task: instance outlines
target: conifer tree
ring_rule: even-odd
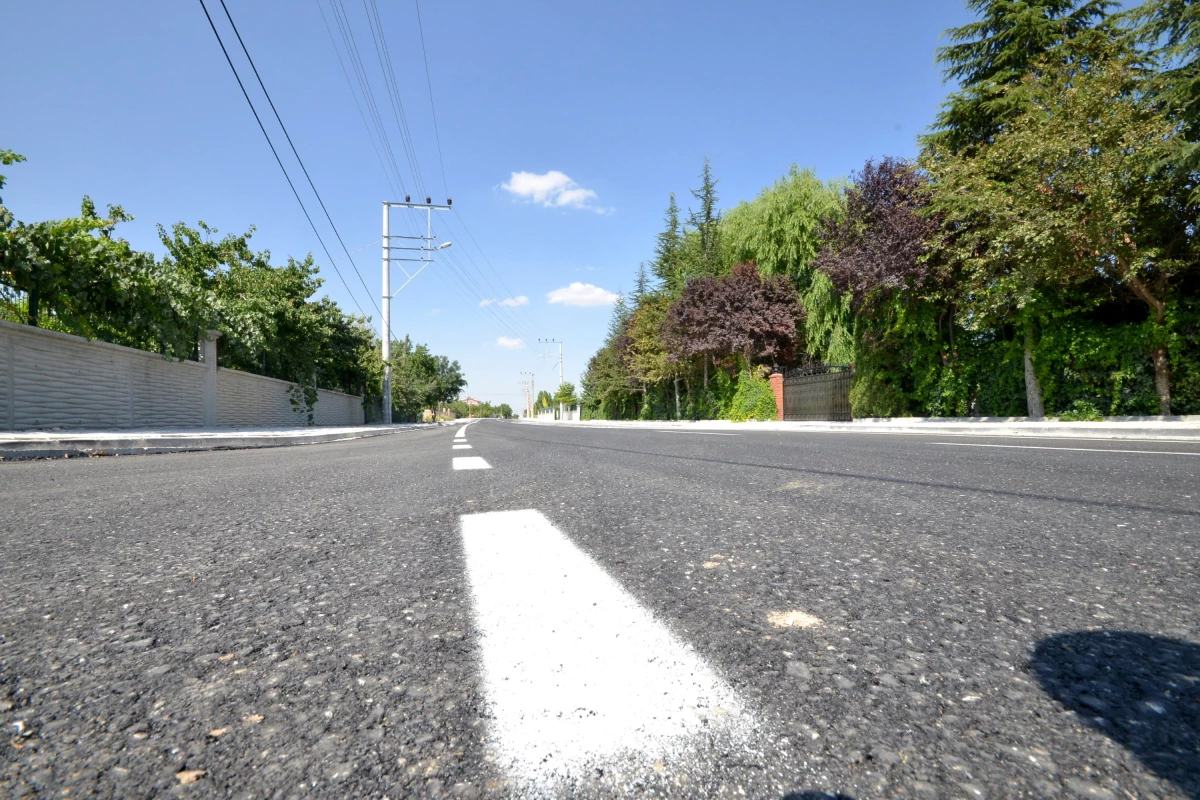
[[[698,244],[697,263],[692,266],[693,275],[714,276],[720,273],[719,254],[719,229],[720,215],[716,208],[718,197],[716,189],[717,180],[713,178],[709,159],[706,155],[701,176],[701,187],[690,192],[700,204],[699,211],[691,212],[689,216],[689,222],[697,232]]]
[[[980,17],[972,23],[947,30],[944,34],[952,43],[937,50],[937,59],[944,67],[945,79],[959,81],[960,88],[946,100],[929,134],[923,137],[924,144],[942,146],[953,152],[991,140],[1005,123],[1020,114],[1028,102],[1023,94],[1006,90],[1017,84],[1051,52],[1063,48],[1063,59],[1085,58],[1090,42],[1103,43],[1112,37],[1106,14],[1114,4],[1111,0],[967,0],[967,6]]]
[[[684,281],[682,271],[682,252],[683,238],[680,226],[679,208],[674,192],[672,192],[664,220],[665,228],[657,237],[655,249],[655,258],[652,264],[653,273],[668,293],[674,296],[682,290]]]

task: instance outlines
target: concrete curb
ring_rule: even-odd
[[[163,431],[0,434],[0,460],[18,460],[94,456],[134,455],[294,446],[352,440],[394,434],[404,431],[438,427],[438,423],[340,428],[323,430],[310,428],[291,430]]]
[[[736,423],[719,420],[689,422],[667,421],[612,421],[548,422],[520,419],[521,424],[605,428],[704,430],[736,432],[848,433],[873,434],[1092,439],[1200,442],[1200,417],[1192,416],[1180,418],[1139,418],[1098,422],[1073,422],[1009,420],[954,420],[918,418],[892,420],[870,419],[846,423],[824,422],[754,422]]]

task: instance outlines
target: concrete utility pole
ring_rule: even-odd
[[[431,210],[450,210],[453,201],[448,198],[445,205],[435,205],[428,196],[423,203],[413,203],[408,195],[404,202],[383,201],[382,222],[382,354],[384,365],[382,422],[390,425],[392,421],[390,356],[391,352],[391,299],[406,287],[429,264],[434,262],[433,252],[450,247],[451,242],[444,242],[435,247],[431,229]],[[427,231],[426,236],[390,236],[389,220],[391,207],[426,209]],[[394,294],[390,289],[390,267],[392,262],[418,262],[421,266],[411,274],[401,266],[407,280]],[[403,252],[420,253],[417,258],[390,256],[393,249]],[[393,238],[406,241],[394,247],[390,244]],[[408,241],[420,241],[418,247],[406,246]]]
[[[560,382],[559,387],[563,385],[563,365],[562,342],[556,339],[539,339],[539,343],[554,343],[558,344],[558,366]],[[560,401],[559,406],[559,412],[560,420],[565,416],[564,405]]]
[[[536,401],[536,397],[534,377],[534,373],[523,371],[520,374],[529,376],[528,386],[527,417],[533,418]]]

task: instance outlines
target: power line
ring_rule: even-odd
[[[415,5],[423,57],[424,61],[432,115],[433,120],[439,160],[445,193],[449,195],[442,151],[431,82],[430,72],[419,7],[419,0],[413,0]]]
[[[210,15],[205,4],[204,0],[200,0],[203,11],[242,92],[286,180],[330,263],[339,277],[352,301],[359,310],[360,314],[367,316],[356,299],[341,271],[336,265],[291,179],[252,102]]]
[[[354,271],[372,303],[377,311],[381,312],[354,261],[309,174],[279,114],[238,30],[226,5],[225,0],[219,0],[228,20],[277,121],[281,128],[289,145],[324,213]]]
[[[396,121],[414,179],[421,194],[425,194],[425,188],[403,105],[382,26],[374,0],[363,0],[363,4],[385,84]]]

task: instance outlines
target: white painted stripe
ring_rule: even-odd
[[[697,435],[735,436],[741,435],[736,433],[728,433],[710,432],[685,430],[663,429],[657,429],[653,432],[668,433],[679,433]]]
[[[1159,455],[1200,456],[1200,452],[1174,451],[1142,450],[1099,448],[1058,447],[1044,446],[1010,445],[975,443],[963,443],[935,442],[931,444],[945,446],[982,447],[1016,449],[1029,449],[1070,451],[1104,453],[1146,454]]]
[[[599,776],[621,788],[641,776],[653,776],[657,760],[689,779],[701,770],[706,756],[747,745],[755,728],[753,718],[735,692],[687,644],[680,640],[536,510],[468,514],[462,518],[462,531],[476,627],[480,634],[485,689],[491,720],[487,740],[499,763],[526,795],[567,795]]]
[[[464,443],[457,443],[452,446],[452,450],[459,450],[472,449],[471,445]]]
[[[455,435],[454,439],[464,439],[466,435],[466,431],[465,427],[458,430]]]
[[[481,457],[467,456],[469,457],[453,457],[452,464],[454,470],[464,470],[491,469],[491,465],[486,460]]]

